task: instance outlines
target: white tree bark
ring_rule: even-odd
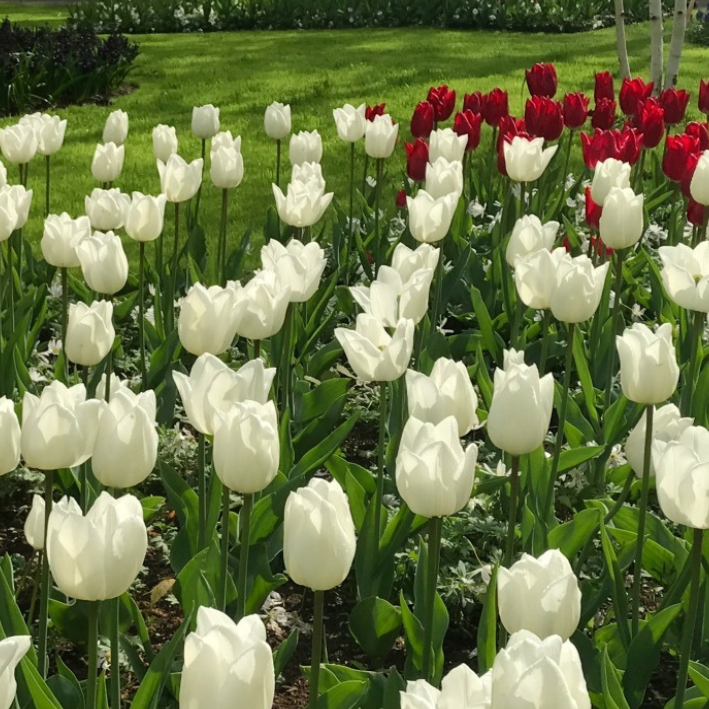
[[[676,85],[678,76],[688,14],[687,9],[687,0],[675,0],[673,19],[673,29],[669,52],[665,82],[665,89]]]
[[[620,67],[621,79],[630,78],[631,74],[630,70],[625,29],[624,16],[624,0],[614,0],[616,37],[617,51]]]
[[[651,52],[650,79],[654,84],[654,88],[653,93],[658,95],[661,90],[662,86],[664,55],[663,52],[663,31],[662,0],[649,0],[650,29],[651,41]]]

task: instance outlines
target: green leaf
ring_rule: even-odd
[[[690,661],[689,666],[689,675],[694,684],[704,697],[709,699],[709,668],[695,661]]]
[[[608,536],[605,525],[601,520],[601,537],[603,553],[608,571],[613,583],[613,589],[612,593],[618,630],[625,647],[630,646],[630,633],[627,621],[627,609],[628,597],[624,583],[624,577],[621,571],[620,564],[612,543]]]
[[[359,704],[366,694],[368,690],[368,683],[364,681],[353,681],[341,682],[318,697],[317,705],[317,709],[355,709]]]
[[[286,640],[279,644],[278,648],[273,652],[274,672],[277,679],[282,673],[284,669],[294,654],[297,648],[299,637],[299,632],[298,628],[294,628],[289,634]]]
[[[583,547],[602,519],[602,512],[598,507],[578,511],[571,520],[552,529],[548,536],[548,544],[549,548],[559,549],[569,560]]]
[[[604,446],[583,446],[560,452],[559,465],[558,473],[560,474],[579,466],[588,461],[594,458],[604,450]]]
[[[602,653],[602,687],[607,709],[631,709],[623,693],[621,682],[622,680],[621,675],[617,668],[612,663],[605,648]]]
[[[373,663],[377,666],[383,661],[391,649],[402,628],[401,611],[386,600],[376,597],[370,597],[364,599],[357,604],[350,613],[348,625],[351,634]]]
[[[485,596],[480,623],[478,628],[477,639],[478,661],[478,674],[482,676],[491,667],[497,653],[497,576],[499,566],[494,566]]]
[[[473,307],[486,350],[488,351],[498,365],[500,361],[500,355],[499,350],[495,336],[495,331],[491,317],[480,292],[475,286],[471,286],[471,296]]]
[[[573,345],[573,354],[575,366],[580,380],[587,413],[594,428],[598,431],[599,425],[598,414],[596,408],[596,395],[588,365],[583,339],[580,337],[575,337]]]

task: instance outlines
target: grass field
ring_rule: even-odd
[[[349,148],[338,140],[331,109],[344,103],[384,103],[400,125],[400,143],[409,138],[408,125],[411,111],[432,84],[448,83],[461,94],[475,90],[487,91],[498,85],[509,90],[511,111],[521,113],[527,93],[523,84],[524,70],[537,61],[554,61],[560,80],[559,93],[577,90],[592,92],[594,71],[617,68],[613,29],[575,35],[530,35],[484,32],[454,32],[425,29],[298,32],[251,32],[224,34],[158,35],[135,37],[142,51],[129,78],[136,90],[115,99],[110,107],[91,105],[55,110],[69,121],[65,146],[53,162],[53,211],[67,211],[73,215],[82,214],[84,197],[95,185],[89,169],[95,144],[100,141],[104,120],[113,108],[122,108],[131,115],[125,167],[117,187],[157,194],[160,186],[151,148],[151,129],[160,122],[177,126],[181,154],[186,158],[199,156],[199,142],[190,134],[191,107],[210,102],[220,107],[222,127],[241,135],[246,174],[230,215],[229,238],[236,239],[247,229],[261,230],[267,206],[273,203],[270,185],[274,175],[275,147],[263,134],[263,108],[275,99],[292,105],[294,130],[318,128],[324,139],[323,169],[329,188],[346,200]],[[709,76],[709,50],[686,45],[679,84],[693,92],[691,115],[697,117],[695,97],[699,78]],[[631,67],[638,75],[647,75],[649,64],[648,28],[643,25],[628,28]],[[204,220],[210,238],[217,233],[220,195],[208,184],[203,195]],[[58,9],[41,6],[11,5],[7,11],[0,3],[0,16],[43,21]],[[39,160],[30,166],[30,185],[37,190],[37,215],[43,187],[43,168]],[[398,175],[403,165],[403,144],[389,167],[389,175]],[[43,221],[35,216],[28,225],[32,240],[40,239]]]

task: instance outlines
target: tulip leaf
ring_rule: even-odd
[[[269,594],[286,583],[288,579],[284,574],[279,573],[274,575],[271,570],[269,563],[269,557],[266,544],[250,545],[249,561],[247,577],[247,588],[249,588],[246,601],[246,614],[259,612]],[[234,597],[237,591],[234,586]],[[230,581],[230,588],[234,582]]]
[[[82,692],[80,686],[74,684],[64,676],[58,674],[51,677],[47,680],[47,687],[64,709],[83,709],[84,705],[84,697]]]
[[[391,667],[386,682],[383,699],[382,709],[400,709],[400,692],[405,690],[406,684],[404,680],[395,667]]]
[[[705,698],[709,698],[709,668],[695,661],[690,661],[689,666],[689,675],[695,685]]]
[[[142,681],[138,690],[131,704],[131,709],[156,709],[159,705],[159,700],[171,671],[174,660],[183,644],[185,636],[191,624],[195,609],[187,609],[184,620],[170,641],[166,643],[151,664],[149,669]]]
[[[296,397],[294,421],[298,423],[308,423],[327,414],[334,404],[347,395],[348,380],[340,378],[336,378],[321,382],[310,391]]]
[[[631,709],[638,709],[642,704],[647,686],[655,669],[659,665],[663,639],[665,634],[672,623],[680,613],[682,606],[679,602],[660,611],[642,626],[638,633],[633,639],[628,649],[627,660],[627,668],[622,681],[624,692]]]
[[[376,666],[379,666],[391,649],[400,633],[402,625],[401,616],[401,611],[386,600],[376,597],[370,597],[362,600],[354,607],[350,614],[348,623],[350,632],[359,645]]]
[[[98,678],[96,690],[96,709],[109,709],[108,704],[108,699],[106,685],[106,672],[101,672]]]
[[[192,558],[183,568],[178,575],[173,590],[183,609],[189,610],[196,609],[200,606],[212,607],[215,603],[215,595],[221,584],[220,571],[220,549],[216,543],[212,543],[208,548],[201,551]],[[231,573],[228,578],[228,602],[234,600],[237,594]]]
[[[365,681],[360,681],[350,680],[338,684],[319,696],[317,703],[317,709],[353,709],[358,706],[367,693],[369,684]]]
[[[294,628],[285,640],[279,644],[278,648],[273,652],[274,672],[276,679],[282,674],[284,669],[294,654],[297,648],[299,639],[299,632],[298,628]]]
[[[42,678],[35,666],[27,656],[21,662],[19,666],[21,671],[18,681],[18,696],[21,706],[30,706],[34,709],[64,709]]]
[[[497,653],[497,578],[499,566],[496,565],[492,572],[485,596],[477,637],[478,665],[478,673],[481,677],[491,667]]]
[[[586,409],[592,425],[597,431],[599,428],[599,423],[598,414],[596,408],[596,393],[588,366],[587,356],[585,351],[583,338],[575,337],[573,344],[573,354],[575,366],[580,381]]]
[[[3,558],[3,571],[0,575],[0,632],[4,632],[5,636],[26,635],[30,634],[22,614],[15,600],[13,586],[9,583],[5,574],[9,571],[12,575],[12,565],[8,555]],[[37,653],[32,645],[27,654],[27,659],[35,665],[37,664]]]
[[[594,458],[604,450],[604,446],[584,446],[563,451],[560,453],[558,473],[560,474],[579,466],[588,461]]]
[[[606,705],[606,709],[631,709],[623,693],[621,682],[622,681],[621,674],[618,669],[614,666],[605,648],[602,653],[602,664],[601,673],[603,693]]]
[[[602,688],[601,671],[601,652],[595,647],[593,642],[590,637],[581,630],[577,629],[570,639],[578,651],[587,685],[590,692],[600,692]]]
[[[471,286],[471,295],[473,307],[486,350],[489,352],[495,362],[500,363],[500,354],[493,324],[491,317],[480,292],[475,286]]]
[[[364,519],[358,536],[354,564],[357,589],[359,598],[364,598],[375,596],[386,598],[391,592],[391,585],[382,579],[388,577],[385,570],[379,571],[378,563],[384,556],[381,550],[381,540],[375,539],[374,531],[375,515],[380,514],[380,525],[386,525],[386,512],[382,506],[377,507],[373,498],[367,506]],[[391,573],[391,582],[393,585],[393,573]]]
[[[599,525],[602,518],[602,514],[600,508],[590,508],[577,512],[572,519],[567,522],[556,527],[549,532],[548,543],[549,548],[558,549],[570,560],[585,544]]]
[[[627,621],[627,609],[628,597],[624,583],[624,577],[622,573],[620,564],[612,543],[606,530],[605,524],[601,520],[601,539],[603,552],[609,575],[613,582],[613,588],[612,595],[614,607],[619,633],[625,647],[630,646],[630,632]],[[634,545],[631,544],[629,549],[633,549]]]
[[[619,398],[609,407],[604,416],[603,427],[603,440],[610,446],[614,445],[621,440],[630,429],[634,427],[645,410],[643,406],[629,401],[622,393]]]

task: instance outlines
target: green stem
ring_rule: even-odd
[[[45,158],[46,179],[45,182],[45,218],[49,215],[50,209],[50,157],[48,154]]]
[[[434,517],[429,520],[428,545],[428,564],[426,586],[427,590],[426,609],[426,615],[424,621],[424,634],[423,679],[432,684],[435,682],[435,667],[433,643],[433,631],[435,604],[436,598],[442,530],[442,518]]]
[[[161,234],[155,242],[155,265],[156,275],[154,285],[153,305],[154,311],[154,316],[156,328],[161,337],[165,337],[164,329],[166,324],[164,318],[161,296],[165,279],[164,266],[164,242],[165,236]]]
[[[200,432],[198,434],[198,499],[199,509],[198,532],[198,546],[200,550],[204,549],[207,545],[206,534],[207,503],[206,466],[206,438],[204,433]]]
[[[519,182],[520,188],[519,211],[519,219],[526,215],[526,182]]]
[[[559,414],[558,427],[555,439],[555,445],[545,503],[545,519],[550,520],[554,519],[554,490],[559,466],[561,451],[564,439],[564,432],[573,364],[573,346],[575,330],[575,323],[567,323],[567,346],[564,379]]]
[[[170,299],[168,305],[169,320],[170,325],[169,330],[172,331],[174,327],[174,301],[177,288],[177,274],[179,255],[179,221],[180,203],[175,201],[174,214],[174,236],[172,260],[172,277]]]
[[[141,373],[141,391],[147,391],[147,368],[145,342],[145,297],[144,293],[145,287],[145,243],[140,241],[139,252],[139,339],[140,351]]]
[[[653,436],[654,405],[647,405],[646,410],[646,425],[641,493],[635,554],[635,563],[633,575],[632,600],[632,636],[636,635],[639,629],[639,618],[640,596],[642,564],[642,556],[649,491],[651,455]]]
[[[354,212],[354,181],[355,159],[355,144],[353,141],[350,148],[350,172],[349,209],[349,227],[345,249],[344,263],[345,277],[345,285],[349,285],[349,259],[354,237],[353,212]]]
[[[622,282],[622,270],[624,254],[624,249],[616,250],[616,274],[614,290],[614,300],[611,318],[612,327],[611,328],[610,359],[608,370],[608,375],[606,385],[604,403],[605,411],[607,411],[611,403],[610,399],[612,390],[612,385],[616,360],[616,353],[615,338],[618,327],[618,321],[620,313]]]
[[[439,250],[439,256],[434,275],[435,283],[435,292],[433,306],[431,314],[431,335],[436,332],[441,309],[442,291],[442,283],[444,275],[444,267],[443,263],[444,259],[443,250],[441,247]]]
[[[376,549],[378,554],[381,531],[381,508],[383,501],[386,449],[386,435],[387,403],[388,389],[387,382],[381,382],[379,401],[380,406],[379,427],[378,456],[377,482],[376,495],[374,502],[375,507],[374,532],[374,538],[376,545]]]
[[[222,485],[222,514],[221,559],[221,575],[222,589],[220,603],[220,607],[223,612],[226,612],[228,593],[229,555],[229,544],[230,540],[229,536],[230,518],[230,490],[226,485]]]
[[[249,555],[250,533],[250,522],[253,503],[253,494],[244,494],[243,499],[243,505],[239,516],[240,528],[240,556],[238,582],[237,619],[238,620],[244,617],[246,613],[247,583],[247,575]]]
[[[226,271],[227,267],[226,258],[227,249],[226,244],[228,209],[228,189],[222,189],[221,217],[218,250],[218,275],[220,286],[225,287],[227,278]]]
[[[66,343],[68,328],[69,289],[68,288],[68,267],[62,267],[61,270],[62,308],[62,347],[64,354],[64,376],[65,382],[68,382],[68,361],[66,357]]]
[[[551,310],[547,308],[544,312],[541,326],[542,328],[542,339],[541,354],[539,368],[539,376],[541,377],[545,374],[549,347],[549,327],[551,319]]]
[[[276,184],[279,188],[280,186],[281,158],[281,141],[280,139],[276,141],[277,154],[276,161]]]
[[[361,188],[362,195],[365,195],[366,188],[367,184],[367,180],[369,163],[369,156],[365,153],[364,167],[363,171],[362,184],[362,190]]]
[[[261,345],[261,341],[259,340],[254,340],[253,343],[253,348],[254,358],[258,358],[260,357]]]
[[[110,608],[111,615],[110,634],[111,668],[110,687],[111,701],[110,703],[111,709],[120,709],[121,705],[121,696],[120,657],[119,641],[120,633],[120,596],[108,601]]]
[[[88,664],[88,673],[86,687],[86,700],[85,705],[86,709],[95,709],[96,705],[97,675],[98,677],[98,631],[99,601],[92,601],[88,603],[88,629],[87,646],[89,655]]]
[[[690,337],[690,358],[688,367],[685,372],[685,379],[681,399],[680,407],[682,416],[691,416],[693,392],[695,383],[698,358],[699,343],[701,339],[705,316],[703,312],[695,311],[693,314],[693,320],[692,325],[689,329]]]
[[[314,591],[314,610],[312,632],[312,644],[311,661],[309,709],[316,709],[318,701],[319,685],[319,675],[322,653],[322,648],[324,625],[324,591]]]
[[[289,303],[287,307],[285,318],[285,324],[283,330],[281,360],[279,370],[280,379],[281,411],[290,410],[291,388],[293,352],[291,345],[295,307],[294,303]]]
[[[14,233],[7,241],[7,263],[6,278],[8,286],[7,290],[8,293],[10,332],[14,332],[15,326],[15,304],[13,264],[13,247],[12,243],[14,238]]]
[[[376,256],[375,261],[375,268],[378,269],[381,264],[381,252],[382,246],[380,236],[380,219],[379,215],[380,209],[380,202],[382,182],[383,159],[376,159],[376,185],[374,209],[375,213],[374,216],[374,243],[375,245],[374,252]]]
[[[510,477],[510,486],[509,513],[505,557],[505,565],[508,569],[512,564],[514,553],[516,532],[517,512],[519,489],[519,474],[520,456],[513,456]]]
[[[674,705],[675,709],[683,709],[688,675],[689,664],[692,652],[692,645],[700,599],[699,591],[702,557],[703,529],[693,529],[693,542],[691,554],[692,570],[688,612],[684,622],[683,636],[680,654],[680,667],[678,676],[676,697]]]
[[[50,573],[48,556],[46,552],[47,546],[47,533],[50,513],[52,509],[53,499],[54,470],[45,471],[45,488],[44,492],[45,500],[44,533],[44,551],[42,559],[40,586],[40,609],[38,643],[38,672],[46,680],[47,672],[48,611],[50,590]]]

